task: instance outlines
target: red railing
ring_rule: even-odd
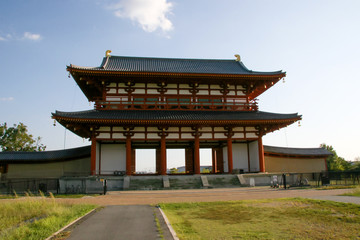
[[[257,111],[258,109],[257,99],[249,102],[244,102],[243,99],[236,98],[232,99],[225,99],[225,101],[221,99],[196,99],[196,101],[189,101],[192,99],[167,99],[164,101],[154,98],[133,98],[132,101],[95,101],[95,109],[102,110],[123,110],[127,109],[132,110],[158,110],[162,109],[169,110],[218,110],[241,111]]]

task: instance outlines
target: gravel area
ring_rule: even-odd
[[[134,191],[128,191],[110,192],[106,195],[94,197],[87,197],[76,199],[55,199],[60,202],[81,203],[85,203],[96,204],[104,206],[113,205],[142,205],[163,203],[172,202],[203,202],[220,201],[239,200],[262,199],[270,199],[279,198],[298,197],[315,198],[325,196],[334,196],[353,191],[350,189],[319,190],[309,189],[274,189],[267,187],[255,187],[253,188],[238,188],[216,189],[205,189],[183,190]]]

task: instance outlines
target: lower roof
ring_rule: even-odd
[[[326,157],[330,155],[332,155],[333,154],[324,148],[294,148],[282,147],[268,146],[264,146],[264,150],[265,154],[269,155],[274,154],[274,155],[293,156],[311,156]]]
[[[68,149],[52,151],[32,152],[0,152],[0,163],[40,163],[57,162],[74,160],[82,158],[90,157],[91,153],[91,145],[83,147]],[[285,155],[289,157],[303,156],[316,157],[326,157],[332,154],[324,148],[293,148],[283,147],[265,146],[264,144],[264,154],[276,154]]]
[[[107,120],[132,120],[179,121],[238,121],[277,120],[299,119],[302,117],[296,113],[290,114],[281,114],[258,111],[200,111],[178,110],[87,110],[89,111],[69,112],[65,112],[57,111],[52,114],[54,119],[61,118],[73,119],[80,122],[86,120],[98,121]]]
[[[5,152],[0,152],[0,163],[29,163],[27,162],[36,163],[41,163],[52,162],[65,161],[74,160],[82,158],[89,157],[90,155],[90,146],[84,146],[86,147],[81,147],[68,149],[51,151],[29,152],[11,152],[13,151]]]

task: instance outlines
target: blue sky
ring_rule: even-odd
[[[322,143],[332,145],[341,157],[352,160],[360,155],[359,139],[360,133],[359,93],[360,33],[360,1],[354,0],[292,1],[228,0],[224,1],[206,0],[191,1],[187,0],[64,0],[60,1],[38,0],[2,0],[0,4],[0,63],[1,77],[0,100],[0,122],[14,123],[23,122],[34,136],[41,136],[43,144],[47,145],[47,150],[64,149],[64,130],[60,125],[54,126],[50,114],[56,110],[67,111],[87,110],[92,108],[65,69],[70,63],[83,66],[99,66],[106,50],[111,49],[112,55],[154,57],[235,59],[234,54],[240,54],[243,62],[249,69],[261,71],[283,70],[288,73],[284,83],[280,82],[259,97],[259,110],[282,113],[297,113],[304,115],[299,128],[297,124],[264,136],[264,144],[278,146],[301,147],[317,147]],[[88,145],[88,141],[66,132],[66,148]]]

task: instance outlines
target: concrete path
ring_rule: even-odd
[[[137,240],[144,239],[151,240],[160,239],[155,220],[156,208],[149,206],[144,206],[139,205],[135,206],[108,206],[90,216],[72,230],[71,234],[68,240],[111,240],[116,239]]]
[[[322,200],[326,200],[338,202],[349,203],[360,204],[360,197],[348,196],[318,196],[314,197],[310,197],[311,199]]]

